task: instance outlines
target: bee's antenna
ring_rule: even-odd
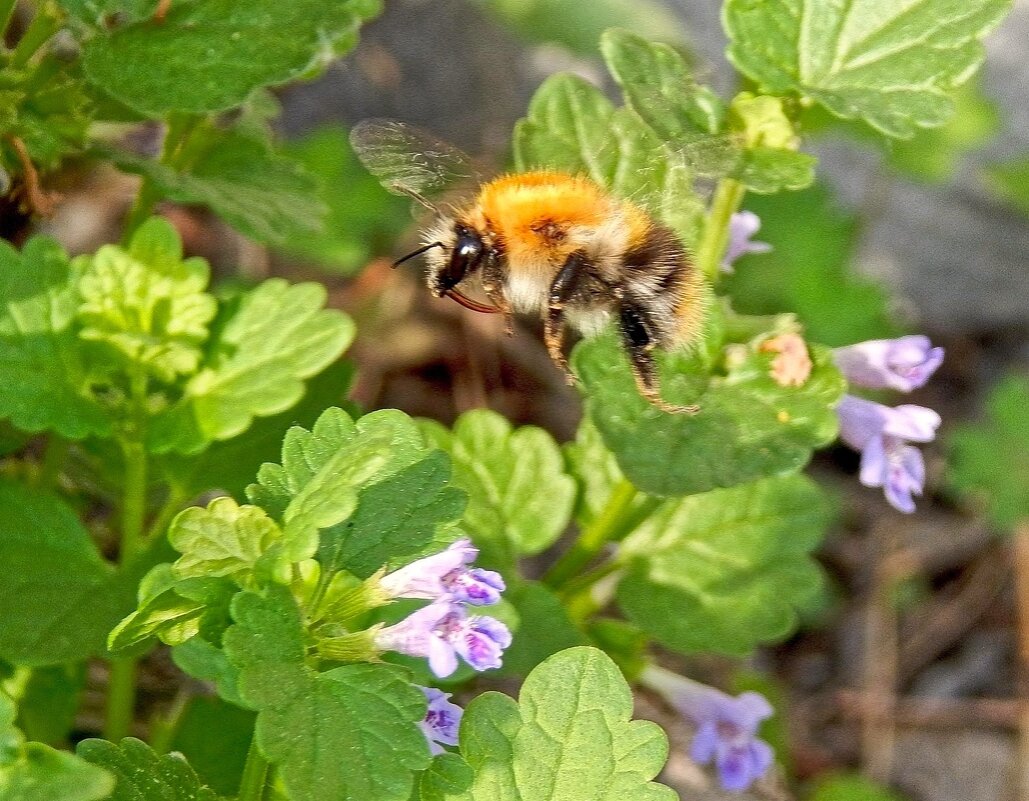
[[[392,265],[393,269],[410,259],[414,258],[435,247],[445,248],[445,246],[442,242],[438,241],[422,247],[414,251],[395,261]]]

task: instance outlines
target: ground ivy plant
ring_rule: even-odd
[[[802,472],[815,451],[839,438],[861,452],[861,480],[908,513],[925,482],[919,443],[932,440],[940,420],[933,410],[865,398],[854,391],[909,391],[925,383],[944,356],[922,336],[866,337],[891,325],[882,293],[830,265],[790,266],[789,281],[816,274],[840,296],[765,291],[730,274],[737,258],[770,250],[756,238],[761,219],[742,205],[809,210],[816,231],[842,228],[814,188],[816,159],[800,149],[811,109],[899,140],[948,121],[958,90],[982,61],[982,39],[1008,9],[1005,0],[919,0],[899,5],[727,0],[722,12],[729,57],[749,87],[727,100],[699,82],[681,51],[616,28],[603,33],[599,50],[622,97],[620,104],[582,78],[559,74],[543,82],[513,132],[514,165],[579,172],[644,205],[689,243],[711,290],[702,340],[689,351],[658,354],[666,400],[701,407],[696,416],[666,414],[641,399],[613,333],[578,344],[573,355],[585,412],[575,440],[560,446],[547,432],[477,409],[448,427],[394,410],[363,411],[344,400],[353,369],[340,359],[356,331],[317,283],[212,286],[207,262],[185,255],[178,231],[153,211],[161,201],[204,205],[242,233],[270,246],[326,256],[344,247],[323,229],[326,215],[379,231],[396,222],[367,223],[321,182],[328,176],[361,182],[337,135],[282,150],[269,133],[276,106],[267,88],[313,74],[353,45],[360,23],[378,12],[376,0],[44,0],[30,5],[0,0],[0,24],[10,31],[0,57],[0,172],[21,217],[0,251],[0,558],[7,571],[0,593],[0,798],[20,801],[342,799],[369,801],[671,799],[677,794],[656,781],[669,747],[659,726],[632,718],[632,684],[649,687],[693,722],[692,759],[714,765],[721,785],[739,791],[770,775],[775,758],[759,728],[775,712],[760,693],[728,694],[662,668],[655,649],[743,657],[789,635],[823,600],[821,571],[812,556],[833,514],[825,492]],[[141,179],[120,240],[75,258],[30,223],[57,203],[46,178],[71,160],[108,163]],[[136,687],[140,663],[165,648],[184,678],[171,702],[144,709]],[[89,666],[103,665],[103,711],[97,716],[81,703]],[[523,680],[513,695],[486,690],[478,675]],[[154,148],[132,148],[122,131],[159,132]],[[860,315],[833,314],[838,297],[853,299]]]

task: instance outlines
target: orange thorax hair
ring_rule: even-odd
[[[537,262],[542,255],[552,265],[560,265],[569,254],[580,246],[576,232],[592,229],[610,223],[614,215],[628,228],[628,241],[639,241],[651,223],[644,212],[632,204],[614,197],[589,178],[551,171],[535,171],[502,176],[483,185],[469,216],[469,222],[476,228],[494,233],[502,242],[511,263]]]

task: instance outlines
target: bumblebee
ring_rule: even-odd
[[[597,334],[615,320],[641,396],[663,411],[693,413],[697,407],[672,406],[661,399],[653,349],[684,347],[696,340],[704,318],[704,281],[677,235],[634,202],[616,197],[588,177],[547,170],[508,174],[483,183],[471,200],[442,211],[426,198],[452,179],[474,175],[464,155],[398,122],[368,120],[355,127],[350,138],[360,159],[389,189],[412,197],[435,212],[435,221],[424,230],[420,248],[398,260],[398,264],[425,253],[429,291],[436,297],[449,297],[477,312],[539,314],[543,318],[545,343],[552,361],[575,383],[562,349],[567,326],[586,336]],[[489,303],[475,301],[462,290],[476,280]]]

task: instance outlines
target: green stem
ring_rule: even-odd
[[[172,520],[181,509],[187,498],[185,493],[179,488],[172,484],[167,498],[148,529],[145,538],[146,542],[151,542],[166,532]]]
[[[135,555],[143,542],[143,531],[145,512],[147,472],[147,456],[142,442],[134,441],[125,441],[123,445],[125,468],[125,492],[122,505],[120,563],[125,566]]]
[[[251,742],[241,780],[237,801],[262,801],[266,789],[269,771],[269,763],[260,753],[256,743],[256,730],[254,738]]]
[[[14,69],[24,67],[41,46],[53,36],[61,27],[63,22],[61,18],[50,14],[45,7],[39,10],[20,39],[13,52],[10,64]]]
[[[745,185],[733,179],[725,178],[718,183],[700,242],[697,249],[697,263],[703,274],[712,284],[717,283],[721,261],[725,253],[729,238],[729,227],[732,215],[738,210],[746,191]]]
[[[111,659],[107,700],[107,714],[103,730],[103,738],[116,743],[130,734],[132,722],[134,717],[137,660],[133,658]]]
[[[164,193],[148,178],[143,178],[136,198],[125,220],[122,241],[127,245],[138,227],[152,214],[155,206],[161,199]],[[169,119],[160,158],[161,163],[174,168],[179,164],[179,155],[199,118],[193,115],[176,115]]]
[[[133,430],[121,442],[124,459],[124,491],[121,510],[121,536],[119,564],[124,567],[136,556],[141,547],[146,509],[147,467],[147,456],[143,443],[147,379],[145,373],[139,371],[131,377],[130,395],[132,400]],[[136,660],[132,658],[111,660],[107,704],[107,716],[103,732],[106,739],[116,741],[128,735],[134,718],[136,686]]]
[[[632,504],[639,494],[637,489],[627,480],[623,479],[613,490],[604,509],[590,526],[586,527],[578,539],[566,553],[548,570],[543,579],[545,583],[554,588],[559,588],[576,575],[597,556],[608,542],[625,533],[625,524],[632,511]]]
[[[164,715],[155,718],[151,726],[149,744],[154,751],[159,754],[164,754],[170,751],[177,733],[181,725],[183,717],[193,697],[192,691],[187,687],[182,687],[175,696],[170,707]]]

